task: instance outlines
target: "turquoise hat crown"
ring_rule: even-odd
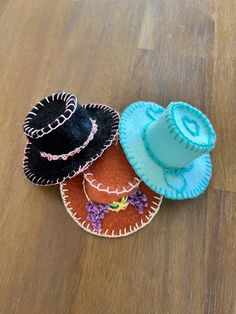
[[[196,159],[202,155],[211,151],[214,147],[216,139],[216,135],[211,123],[207,117],[199,110],[184,102],[172,102],[158,117],[158,118],[149,124],[144,131],[143,137],[145,146],[152,158],[165,167],[177,169],[186,167],[192,163]]]

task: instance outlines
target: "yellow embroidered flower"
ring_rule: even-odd
[[[128,201],[128,197],[124,197],[118,200],[119,201],[114,201],[110,203],[109,204],[109,210],[113,211],[118,212],[121,210],[125,210],[129,204]]]

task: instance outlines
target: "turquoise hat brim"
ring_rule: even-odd
[[[208,185],[212,174],[212,166],[210,156],[208,153],[203,155],[195,160],[191,166],[187,167],[185,171],[179,176],[167,171],[159,164],[152,159],[145,148],[142,136],[144,130],[147,125],[158,118],[164,110],[164,108],[153,102],[136,102],[127,107],[121,116],[119,127],[120,137],[120,141],[127,158],[129,162],[137,174],[147,186],[157,193],[163,195],[167,198],[179,200],[183,199],[194,198],[198,196],[204,192]]]

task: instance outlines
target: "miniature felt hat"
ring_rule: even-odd
[[[121,117],[119,129],[121,144],[128,160],[139,177],[154,191],[168,198],[175,199],[182,199],[193,198],[204,192],[208,185],[211,177],[212,167],[209,152],[214,148],[216,137],[213,127],[207,117],[199,110],[183,102],[173,102],[165,109],[157,104],[150,102],[138,102],[132,104],[126,108]]]
[[[38,102],[28,114],[24,124],[24,131],[29,141],[26,146],[23,164],[24,172],[27,178],[32,182],[39,185],[50,185],[57,184],[85,170],[111,145],[117,134],[119,121],[119,114],[113,109],[108,106],[99,104],[92,104],[80,105],[75,95],[64,92],[59,92],[51,95]]]
[[[83,229],[93,234],[106,237],[120,237],[129,235],[144,227],[152,220],[159,210],[162,201],[162,197],[154,192],[143,183],[138,178],[126,158],[120,144],[113,144],[103,155],[101,158],[82,174],[60,184],[61,193],[66,209],[75,222],[80,225]]]

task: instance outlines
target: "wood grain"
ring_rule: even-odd
[[[144,1],[140,0],[44,0],[38,1],[16,0],[1,0],[0,5],[0,67],[1,71],[0,116],[1,135],[0,146],[0,173],[1,181],[0,204],[0,313],[7,314],[17,313],[50,314],[72,313],[119,314],[236,314],[236,177],[235,141],[236,55],[236,4],[234,0],[209,0],[203,1],[173,0]],[[76,225],[67,214],[60,198],[58,187],[43,188],[31,185],[23,175],[21,167],[23,151],[26,140],[22,131],[22,123],[28,111],[35,102],[50,93],[61,89],[75,92],[81,102],[99,102],[109,104],[121,111],[131,102],[139,100],[152,100],[164,106],[174,100],[186,101],[202,109],[212,120],[218,135],[217,147],[213,153],[214,173],[212,182],[206,193],[197,199],[177,202],[165,200],[159,214],[149,226],[133,236],[115,240],[101,239],[87,234]]]

